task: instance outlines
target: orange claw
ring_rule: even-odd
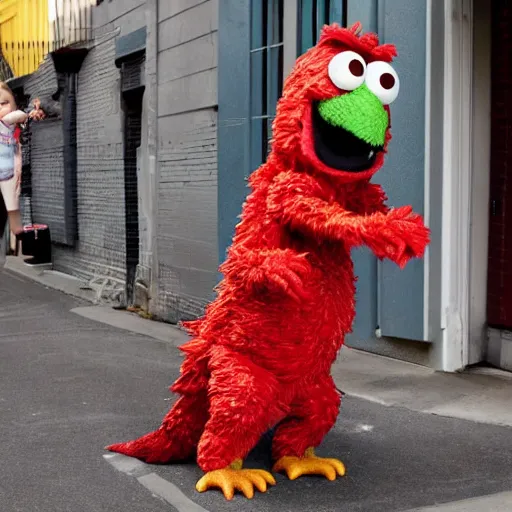
[[[203,492],[212,488],[220,488],[227,500],[232,500],[234,496],[235,490],[241,491],[247,499],[252,499],[254,496],[254,488],[261,492],[266,492],[268,485],[275,485],[276,482],[273,476],[267,471],[258,469],[241,469],[241,461],[236,461],[233,464],[223,469],[211,471],[205,474],[196,484],[196,491]]]
[[[287,456],[283,457],[276,462],[273,468],[273,472],[285,472],[290,480],[294,480],[304,475],[321,475],[332,481],[338,476],[344,476],[346,471],[343,463],[337,459],[333,458],[323,458],[315,456],[313,448],[308,448],[303,457],[299,457]]]

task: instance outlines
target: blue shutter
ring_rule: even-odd
[[[393,42],[397,47],[399,55],[393,65],[400,78],[401,88],[399,96],[391,108],[393,137],[384,169],[374,179],[382,184],[389,196],[389,203],[396,206],[411,204],[416,212],[424,214],[425,152],[426,38],[426,2],[406,0],[379,0],[379,34],[384,42]],[[387,260],[379,264],[380,293],[378,300],[380,319],[380,328],[383,335],[420,341],[424,341],[424,260],[413,260],[403,271]]]
[[[370,251],[365,248],[352,250],[352,256],[354,263],[354,269],[356,276],[358,276],[356,297],[357,303],[353,333],[348,338],[347,342],[352,346],[366,350],[371,350],[377,342],[375,334],[378,323],[377,319],[378,303],[378,279],[377,260]],[[377,32],[377,0],[349,0],[347,11],[347,27],[358,21],[362,23],[364,32]]]
[[[389,42],[396,44],[399,55],[393,65],[401,79],[401,90],[398,98],[391,107],[393,137],[384,167],[372,181],[382,184],[389,197],[389,204],[394,207],[410,203],[418,213],[424,213],[424,151],[426,40],[426,2],[406,0],[359,0],[348,2],[348,25],[361,20],[364,31],[377,31],[382,43]],[[353,251],[355,271],[358,276],[357,291],[357,312],[353,334],[348,338],[349,345],[371,351],[381,342],[375,338],[376,328],[385,337],[424,341],[424,268],[423,260],[411,261],[404,271],[389,261],[379,262],[366,248]]]

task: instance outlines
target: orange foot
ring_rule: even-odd
[[[283,457],[277,461],[273,468],[273,472],[285,472],[290,480],[294,480],[303,475],[323,475],[329,480],[334,481],[336,477],[345,475],[345,467],[343,463],[337,459],[331,458],[321,458],[316,456],[313,448],[308,448],[303,457],[299,457],[287,456]]]
[[[196,490],[199,492],[204,492],[209,489],[214,488],[220,488],[227,500],[231,500],[234,496],[235,490],[241,491],[247,499],[252,499],[254,495],[254,487],[261,492],[266,492],[268,485],[275,485],[276,481],[270,473],[264,470],[254,469],[242,469],[242,460],[237,460],[224,469],[216,470],[207,473],[196,483]]]

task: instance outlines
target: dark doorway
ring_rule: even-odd
[[[508,2],[492,1],[492,52],[491,67],[492,71],[491,108],[491,164],[490,197],[489,250],[487,315],[489,325],[493,327],[511,329],[512,325],[512,57],[512,9]]]
[[[126,241],[126,306],[133,305],[135,283],[137,267],[139,263],[139,225],[138,202],[138,187],[137,168],[138,164],[137,153],[141,143],[142,109],[143,87],[123,93],[124,115],[124,166]]]

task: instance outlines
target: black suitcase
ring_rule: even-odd
[[[32,265],[39,264],[51,263],[52,259],[51,240],[50,231],[48,225],[38,224],[31,224],[33,225],[24,226],[24,231],[22,239],[22,254],[26,256],[32,256],[24,262]]]

